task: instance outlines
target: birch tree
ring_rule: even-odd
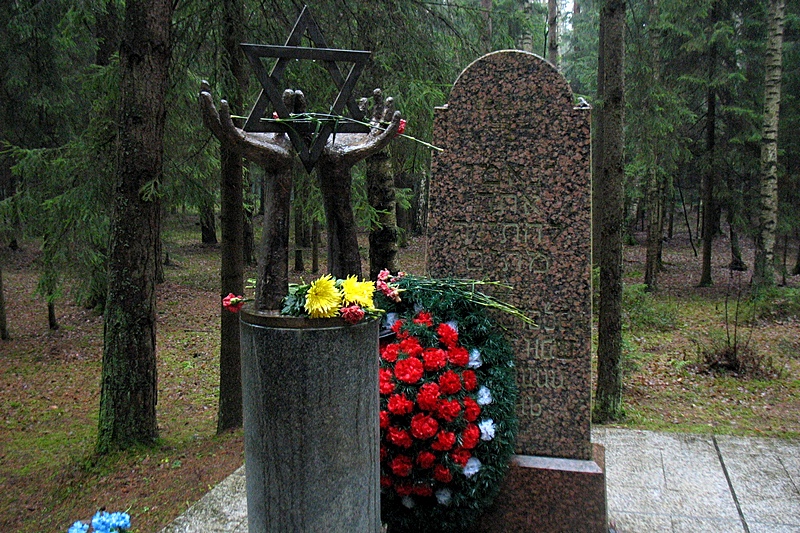
[[[783,31],[785,0],[769,0],[767,16],[768,32],[765,62],[764,111],[761,145],[758,213],[759,217],[758,230],[755,241],[756,246],[754,264],[753,283],[755,287],[769,287],[775,285],[774,250],[775,243],[778,207],[777,179],[778,130],[781,88]]]

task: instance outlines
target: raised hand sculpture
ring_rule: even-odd
[[[221,143],[260,165],[273,177],[267,181],[272,193],[269,209],[265,209],[263,259],[259,263],[259,277],[256,289],[256,308],[261,309],[279,309],[288,284],[288,236],[291,183],[290,170],[296,157],[287,134],[246,132],[236,126],[231,118],[227,103],[223,100],[218,111],[214,105],[209,86],[204,82],[199,96],[204,122]],[[392,98],[384,99],[379,88],[373,92],[374,106],[368,133],[332,133],[316,163],[326,216],[328,233],[328,271],[336,277],[342,278],[351,275],[362,276],[356,228],[351,202],[351,170],[356,163],[385,148],[397,134],[402,115],[394,109]],[[283,94],[284,104],[295,114],[305,113],[305,99],[301,92],[288,89]]]
[[[356,225],[352,210],[351,185],[351,168],[360,161],[384,149],[397,134],[401,119],[400,111],[394,111],[393,98],[387,98],[384,102],[380,88],[373,92],[374,105],[371,123],[372,127],[370,133],[360,133],[332,135],[320,156],[317,167],[327,221],[328,269],[331,274],[341,278],[350,275],[362,276],[360,256],[358,249]],[[362,103],[362,109],[366,108],[364,99]]]
[[[227,148],[240,154],[263,167],[267,177],[264,182],[266,203],[264,207],[264,220],[262,246],[260,251],[255,300],[256,309],[271,310],[280,309],[288,290],[289,215],[292,183],[291,172],[296,156],[287,135],[280,133],[249,133],[237,128],[233,122],[227,102],[221,100],[219,112],[214,104],[209,85],[203,81],[199,98],[204,123]],[[286,90],[282,96],[290,109],[304,110],[304,98],[302,93]]]

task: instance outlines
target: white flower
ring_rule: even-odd
[[[457,321],[453,321],[449,321],[445,323],[452,328],[457,334],[458,332],[458,325]]]
[[[401,503],[406,507],[410,509],[414,507],[415,503],[413,499],[409,496],[405,496],[401,499]]]
[[[436,491],[435,495],[439,504],[444,505],[448,505],[452,498],[452,494],[450,490],[446,488],[443,488]]]
[[[477,394],[477,403],[482,406],[492,403],[493,399],[490,390],[485,386],[481,386]]]
[[[385,323],[384,327],[387,329],[391,329],[391,328],[397,320],[398,318],[398,313],[392,312],[385,314],[385,320],[384,318]]]
[[[480,351],[476,347],[469,351],[469,362],[467,367],[471,369],[479,368],[482,364],[482,359]]]
[[[471,457],[467,462],[463,470],[464,475],[469,478],[475,474],[479,471],[482,465],[479,459],[475,457]]]
[[[492,440],[495,435],[496,427],[493,419],[487,419],[482,421],[478,424],[481,434],[481,440],[486,441]]]

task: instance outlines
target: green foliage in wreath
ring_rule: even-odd
[[[476,290],[476,282],[461,280],[436,280],[383,273],[377,284],[376,304],[387,311],[381,345],[381,502],[382,522],[389,524],[389,532],[453,532],[465,530],[492,502],[498,491],[513,452],[517,426],[515,414],[516,392],[513,352],[499,329],[486,312],[487,307],[517,313],[517,311]]]

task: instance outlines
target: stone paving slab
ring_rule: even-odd
[[[245,479],[245,467],[242,466],[215,487],[181,516],[161,531],[161,533],[248,533]]]
[[[609,522],[618,533],[800,533],[800,441],[722,436],[675,434],[600,427],[592,430],[592,440],[605,446],[608,510]],[[247,514],[244,467],[241,467],[160,533],[247,533]]]
[[[800,532],[800,469],[800,448],[785,442],[768,439],[747,439],[738,437],[718,436],[716,439],[741,508],[744,519],[751,526],[749,531],[781,531]]]

